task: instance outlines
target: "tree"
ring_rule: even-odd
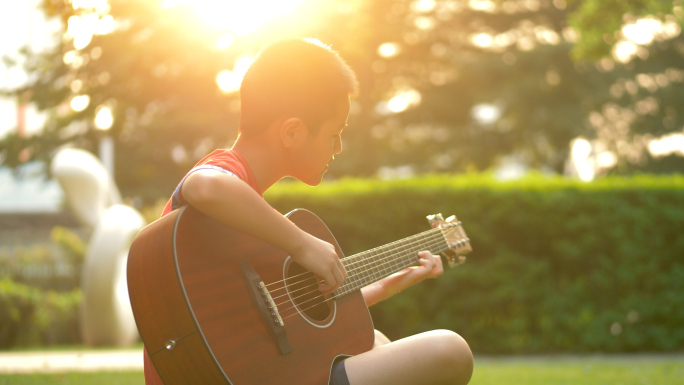
[[[641,89],[632,96],[630,76],[635,84],[650,84],[642,74],[646,71],[665,71],[681,67],[680,37],[642,47],[650,54],[648,60],[638,59],[622,64],[606,58],[618,36],[623,20],[651,14],[680,23],[681,0],[667,6],[658,1],[543,0],[488,1],[444,0],[306,1],[297,18],[278,18],[268,27],[246,36],[237,36],[228,49],[218,49],[215,43],[223,32],[206,25],[188,4],[164,9],[162,1],[109,0],[108,5],[92,8],[74,8],[75,1],[44,0],[45,11],[69,24],[73,17],[87,17],[117,26],[87,41],[64,38],[52,52],[26,54],[26,66],[33,79],[26,87],[8,92],[27,99],[51,115],[41,136],[24,138],[12,134],[0,141],[0,157],[6,165],[16,166],[27,157],[48,161],[57,147],[68,143],[94,151],[101,136],[110,134],[116,141],[116,179],[125,194],[151,199],[167,195],[191,164],[214,147],[228,146],[237,134],[239,103],[236,92],[221,92],[216,81],[234,82],[238,75],[228,72],[217,79],[219,72],[241,66],[270,38],[296,35],[317,37],[341,52],[358,74],[363,92],[354,104],[344,140],[345,151],[329,172],[330,177],[374,175],[381,166],[410,165],[416,172],[482,170],[494,166],[505,156],[514,156],[530,165],[561,171],[568,156],[569,142],[578,135],[607,139],[595,125],[618,107],[625,109],[638,104],[645,112],[655,96]],[[682,124],[670,107],[682,102],[674,71],[668,87],[660,87],[668,102],[657,100],[659,116],[648,113],[630,121],[629,139],[639,130],[653,134],[674,130]],[[113,125],[107,133],[98,130],[92,120],[104,109],[113,113]],[[82,105],[88,97],[87,107],[75,112],[71,106],[75,96]],[[620,154],[616,141],[605,148]],[[609,127],[602,130],[612,134],[616,129]]]

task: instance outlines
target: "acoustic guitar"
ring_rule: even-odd
[[[332,233],[317,216],[307,210],[294,210],[286,216],[303,230],[334,245],[348,274],[347,279],[333,294],[325,297],[317,290],[318,278],[297,264],[283,251],[255,238],[232,229],[202,214],[190,206],[184,206],[149,225],[138,234],[130,249],[127,270],[129,295],[138,329],[155,368],[166,385],[185,384],[325,384],[329,382],[330,369],[336,359],[371,350],[374,340],[373,324],[360,288],[418,263],[417,251],[428,250],[447,259],[451,265],[462,263],[471,247],[461,224],[454,216],[444,220],[440,214],[428,216],[432,229],[361,253],[344,257]]]

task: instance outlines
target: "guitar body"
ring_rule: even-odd
[[[293,292],[276,298],[284,292],[282,280],[296,273],[289,257],[282,251],[262,241],[229,228],[202,214],[189,205],[167,215],[142,230],[131,247],[128,263],[128,283],[131,302],[137,325],[148,353],[165,384],[305,384],[324,385],[328,383],[331,366],[336,356],[360,354],[372,348],[374,337],[372,320],[360,290],[317,306],[318,312],[310,317],[306,303],[295,304]],[[270,288],[282,288],[273,297],[283,319],[285,334],[291,348],[290,352],[283,354],[263,315],[259,311],[248,280],[241,266],[247,261],[265,284],[274,283]],[[336,246],[340,258],[342,253],[334,237],[322,221],[312,213],[304,210],[294,210],[287,217],[303,230]]]

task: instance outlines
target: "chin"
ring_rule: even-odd
[[[322,181],[322,177],[318,178],[314,178],[308,179],[305,180],[301,179],[299,180],[306,184],[311,186],[315,186],[319,185]]]
[[[295,177],[295,178],[304,183],[311,186],[316,186],[320,184],[322,182],[324,173],[320,173],[322,174],[304,177]]]

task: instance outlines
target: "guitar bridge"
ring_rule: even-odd
[[[240,268],[247,281],[252,297],[259,312],[268,330],[274,338],[280,352],[283,355],[290,353],[292,349],[286,334],[283,321],[273,300],[265,285],[248,260],[243,260],[240,264]]]
[[[273,317],[273,321],[283,327],[284,327],[283,321],[279,313],[276,305],[273,300],[271,295],[266,288],[264,283],[260,280],[258,287],[264,300],[269,304],[268,308],[271,312],[271,316]]]

